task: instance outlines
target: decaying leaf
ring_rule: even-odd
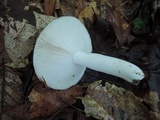
[[[51,16],[49,16],[37,13],[38,12],[33,12],[35,16],[36,20],[36,28],[38,33],[42,31],[40,30],[43,30],[49,23],[55,19],[55,17]]]
[[[160,118],[160,105],[159,107],[160,103],[160,100],[157,92],[155,91],[150,91],[149,94],[145,95],[143,99],[150,109],[151,109],[150,114],[152,120],[159,120]]]
[[[26,67],[29,63],[29,61],[27,57],[26,59],[24,59],[18,63],[15,64],[14,62],[10,62],[5,64],[5,66],[11,67],[14,68],[21,68]]]
[[[159,107],[160,103],[160,100],[157,92],[155,91],[150,91],[148,95],[144,96],[143,100],[147,103],[151,110],[158,112],[160,112],[160,105]]]
[[[42,6],[42,5],[39,0],[35,0],[37,1],[31,1],[27,4],[29,5],[24,7],[26,8],[23,9],[26,9],[27,7],[34,6],[40,9],[41,12],[44,12]],[[28,8],[28,9],[29,9],[30,8]]]
[[[43,116],[53,115],[59,110],[63,108],[76,102],[76,97],[80,97],[84,91],[85,90],[81,87],[77,85],[75,86],[70,88],[66,90],[58,91],[47,88],[42,88],[41,90],[37,91],[33,89],[29,96],[29,99],[32,104],[30,108],[30,113],[31,118],[33,118]]]
[[[21,99],[22,95],[22,92],[23,84],[19,76],[16,72],[11,71],[10,69],[6,69],[6,73],[5,78],[6,82],[5,91],[7,94],[5,95],[9,95],[13,100],[14,98],[14,101],[7,102],[6,100],[6,102],[7,104],[12,105],[13,105],[13,103],[14,102],[17,103],[21,103],[22,101],[22,97]],[[12,102],[11,104],[10,102],[11,102]]]
[[[76,3],[77,9],[75,11],[75,16],[78,17],[78,16],[83,9],[84,11],[84,9],[87,5],[85,2],[85,0],[78,0]]]
[[[155,112],[151,111],[150,113],[151,117],[151,120],[160,120],[160,112]]]
[[[30,117],[29,111],[28,110],[30,106],[30,103],[29,102],[25,102],[25,104],[20,104],[12,106],[5,106],[4,111],[5,109],[5,113],[9,115],[9,116],[13,118],[14,119],[2,119],[5,120],[31,120]]]
[[[116,40],[115,45],[117,48],[123,46],[125,44],[129,44],[132,40],[133,42],[133,36],[130,35],[131,26],[130,25],[123,17],[121,14],[120,14],[110,6],[108,5],[106,10],[107,14],[106,12],[107,18],[106,16],[107,21],[111,24],[115,32],[116,38],[117,36],[117,42]]]
[[[13,66],[9,66],[11,67],[18,68],[25,67],[28,63],[24,61],[24,60],[32,50],[35,42],[35,35],[36,31],[35,27],[27,23],[27,19],[26,21],[24,18],[22,22],[18,21],[13,21],[15,20],[11,19],[10,22],[5,24],[5,29],[4,34],[5,32],[4,40],[5,48],[9,56],[13,63]],[[22,65],[21,63],[22,61]]]
[[[61,1],[59,7],[59,9],[63,12],[61,13],[65,16],[74,16],[75,14],[75,8],[76,10],[75,6],[73,6],[68,3]]]
[[[78,19],[83,22],[84,17],[85,18],[88,19],[92,22],[94,22],[94,14],[99,14],[99,9],[98,11],[97,5],[95,1],[91,1],[93,2],[90,2],[88,6],[84,8],[85,9],[81,11],[78,16]]]
[[[45,15],[48,15],[53,16],[56,4],[56,0],[44,0],[44,11]]]
[[[106,82],[105,86],[103,86],[101,85],[101,81],[97,81],[97,82],[91,84],[88,88],[87,93],[88,93],[87,97],[81,98],[83,103],[85,107],[85,112],[87,115],[88,116],[92,116],[98,119],[100,119],[100,118],[105,120],[107,118],[118,120],[126,119],[135,120],[150,120],[149,111],[146,106],[143,105],[141,101],[141,98],[135,96],[133,93],[122,88],[119,88],[114,85],[110,84]],[[93,110],[93,106],[98,108],[94,108]],[[101,115],[100,113],[102,111]],[[102,110],[100,111],[97,110]]]
[[[140,3],[140,1],[126,0],[99,0],[100,3],[99,3],[101,11],[101,14],[105,20],[106,17],[103,16],[106,16],[106,12],[105,14],[104,11],[106,8],[106,4],[113,6],[117,12],[118,11],[127,21],[131,21],[134,17],[135,18],[138,13],[141,1]]]
[[[131,21],[132,20],[137,16],[139,9],[139,8],[141,4],[141,2],[140,1],[132,0],[114,0],[116,1],[112,1],[114,2],[113,5],[117,11],[119,11],[122,16],[123,14],[123,16],[127,21]]]
[[[88,95],[84,96],[86,97],[81,98],[82,101],[85,107],[85,112],[87,117],[92,116],[97,119],[100,120],[114,120],[114,118],[107,113],[103,107],[101,107],[101,105],[96,102],[98,101],[96,101],[91,97]]]
[[[22,89],[23,87],[22,82],[16,72],[11,71],[10,69],[6,69],[5,72],[5,79],[3,79],[3,77],[4,76],[0,76],[0,100],[3,100],[1,101],[0,102],[0,107],[1,105],[3,109],[4,108],[7,106],[14,106],[21,103],[22,101]],[[11,119],[9,115],[2,110],[0,109],[1,114],[2,112],[2,116],[3,120],[9,120]],[[1,74],[2,75],[2,72]]]
[[[10,60],[8,55],[6,51],[5,52],[4,41],[3,43],[4,39],[4,32],[3,34],[4,29],[1,25],[0,27],[0,60],[4,59],[5,61],[5,63],[12,61]],[[0,63],[2,62],[1,60]],[[0,23],[1,24],[1,20]],[[0,19],[1,19],[1,18],[0,17]]]
[[[67,3],[72,5],[73,6],[77,6],[77,3],[82,2],[84,1],[82,0],[66,0]]]

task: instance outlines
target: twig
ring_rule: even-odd
[[[58,113],[64,109],[65,108],[63,108],[59,109],[51,118],[48,119],[51,120],[58,114]]]
[[[69,105],[69,106],[82,113],[86,113],[84,111],[72,105]]]
[[[80,112],[84,113],[84,111],[72,105],[71,105],[64,101],[60,100],[61,101],[65,104],[71,107]],[[65,107],[62,108],[55,113],[51,118],[48,119],[51,120],[58,114],[58,113],[62,111]]]

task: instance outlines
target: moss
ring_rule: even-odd
[[[147,32],[146,29],[145,23],[144,22],[142,18],[138,17],[137,18],[133,20],[133,24],[134,28],[133,26],[133,32],[136,34],[142,34]]]

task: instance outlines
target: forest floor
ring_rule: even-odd
[[[118,0],[113,1],[103,0],[2,0],[0,3],[0,94],[0,119],[5,120],[15,120],[19,119],[28,120],[32,119],[35,120],[93,120],[100,119],[106,120],[111,119],[121,120],[128,119],[132,120],[139,119],[151,120],[156,119],[160,119],[160,102],[159,98],[160,94],[160,16],[160,1],[158,0],[153,1],[151,0],[146,1]],[[92,41],[93,52],[122,59],[130,62],[141,68],[145,75],[144,79],[137,85],[132,84],[120,78],[92,70],[87,68],[79,83],[65,90],[55,90],[47,87],[44,83],[40,82],[35,73],[33,65],[33,51],[37,38],[46,25],[57,18],[63,16],[73,16],[78,18],[85,26],[88,31]],[[61,35],[65,35],[65,33],[61,33]]]

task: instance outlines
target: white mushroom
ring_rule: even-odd
[[[34,50],[33,62],[36,74],[40,80],[43,80],[50,88],[62,90],[62,89],[66,89],[76,84],[80,80],[84,73],[86,68],[87,67],[94,70],[102,72],[122,78],[129,82],[133,83],[134,79],[138,81],[144,79],[144,74],[140,68],[133,64],[126,61],[115,58],[94,53],[91,53],[92,49],[91,40],[87,30],[81,22],[77,18],[69,16],[64,16],[57,19],[48,24],[46,28],[42,31],[37,40]]]

